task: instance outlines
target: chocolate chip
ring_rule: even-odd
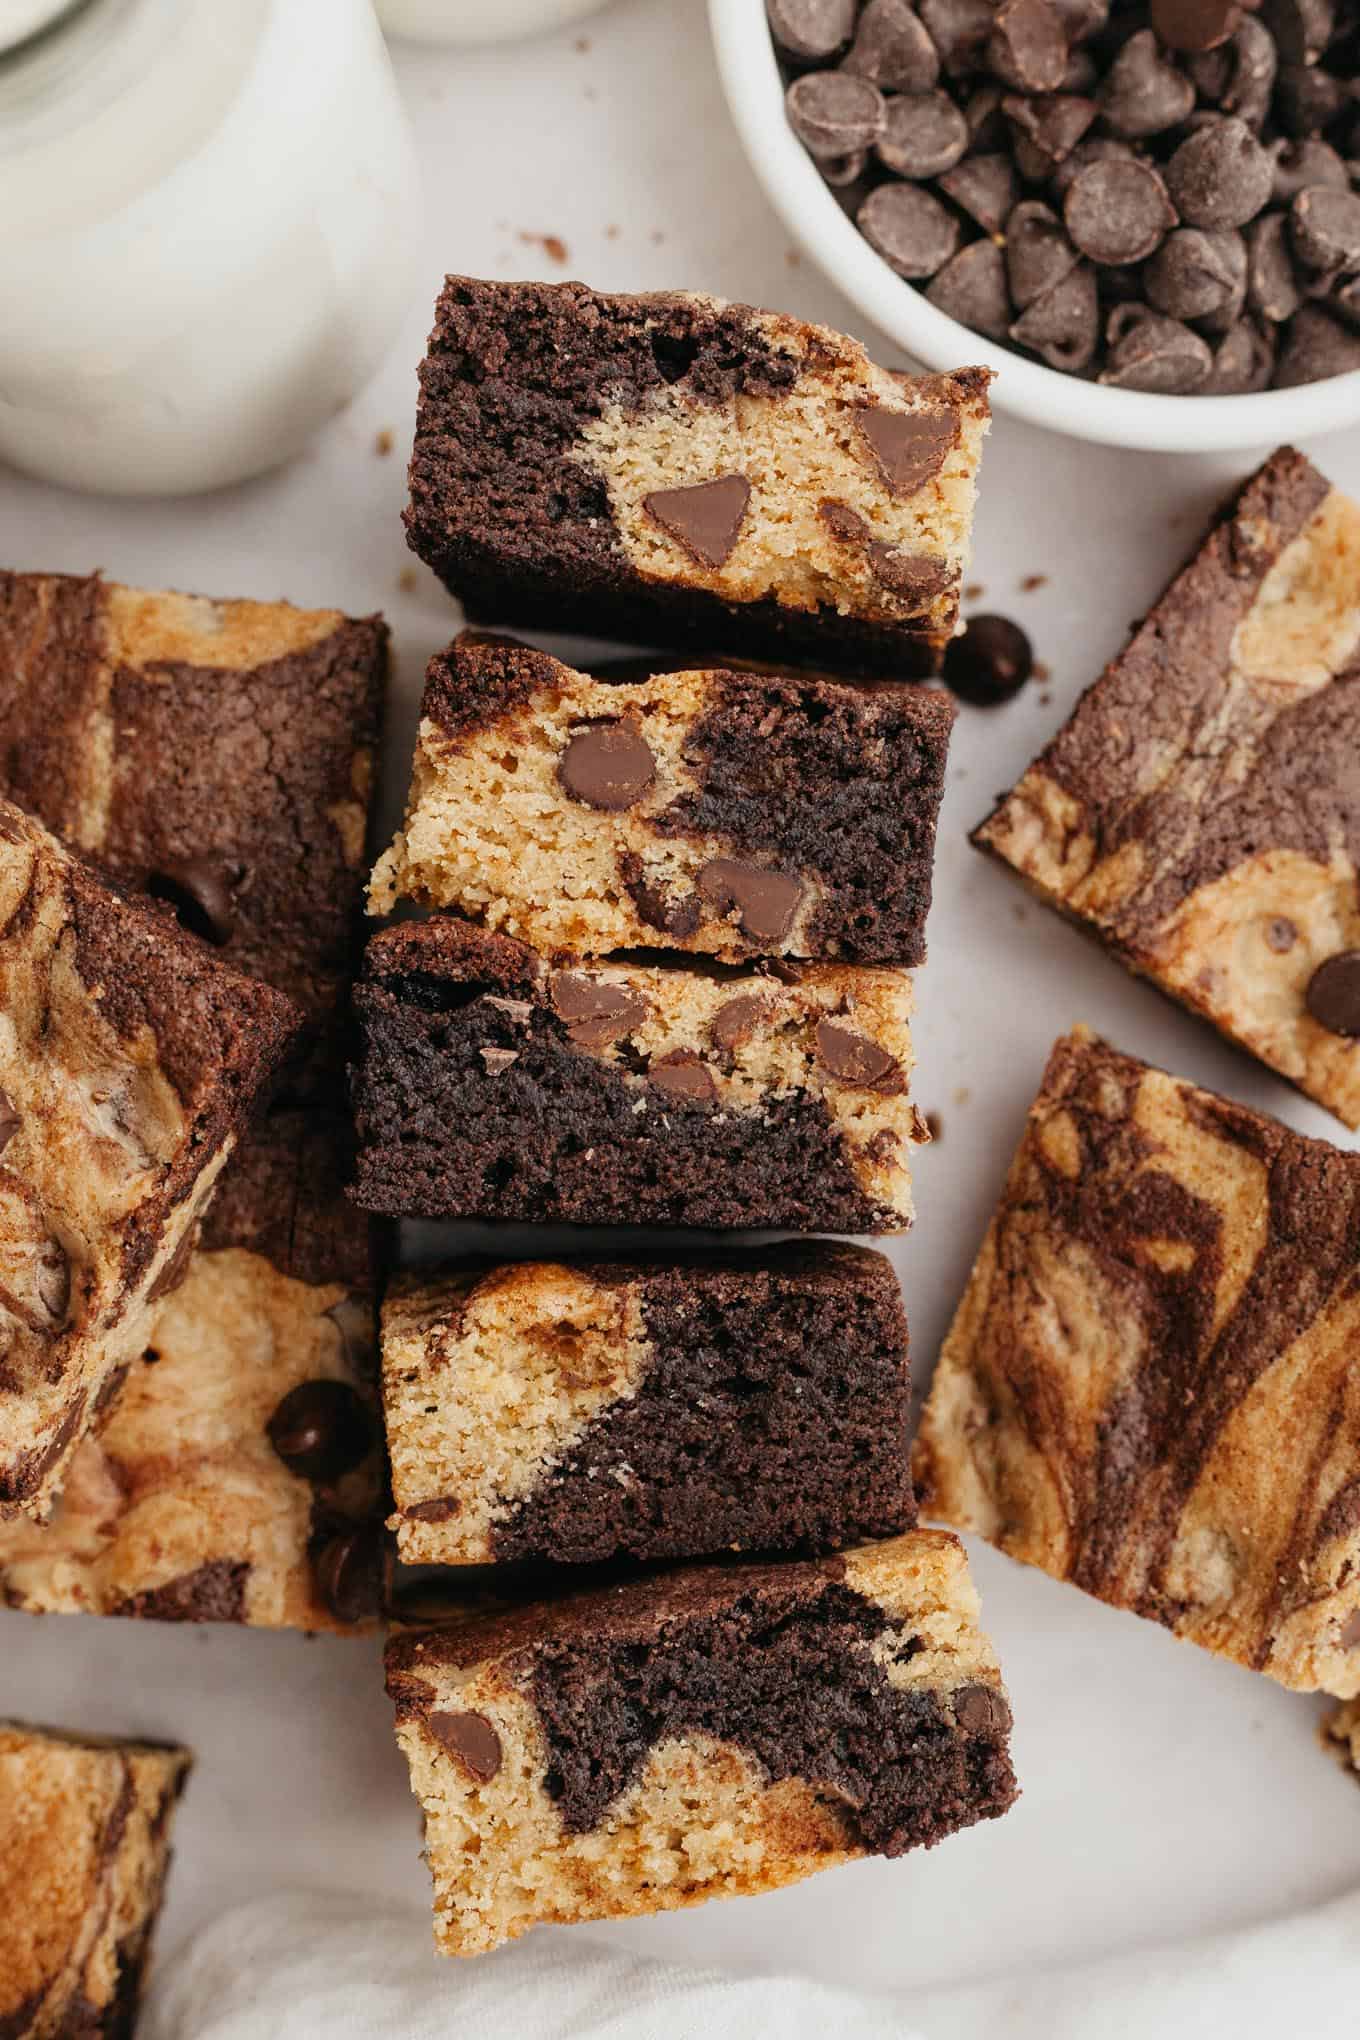
[[[181,1236],[169,1259],[152,1282],[147,1292],[147,1302],[157,1303],[183,1285],[199,1241],[199,1227],[192,1223]]]
[[[875,188],[857,211],[857,223],[865,238],[898,274],[911,279],[932,276],[956,251],[960,238],[960,224],[930,192],[909,185],[889,183]]]
[[[1123,264],[1143,261],[1155,252],[1170,229],[1176,225],[1176,216],[1159,173],[1150,165],[1135,159],[1091,163],[1071,184],[1064,201],[1064,221],[1073,242],[1080,251],[1101,264]]]
[[[1169,394],[1191,393],[1208,378],[1213,366],[1213,355],[1205,339],[1181,322],[1137,304],[1123,304],[1113,310],[1107,325],[1108,353],[1099,381],[1106,386]]]
[[[724,916],[736,913],[738,929],[752,941],[772,945],[780,944],[789,934],[804,893],[803,883],[796,876],[734,859],[720,858],[707,862],[698,875],[697,886],[701,895]]]
[[[337,1379],[322,1378],[300,1383],[284,1396],[269,1419],[265,1430],[278,1457],[291,1472],[310,1481],[330,1482],[338,1479],[363,1461],[373,1441],[373,1426],[365,1404],[352,1385]]]
[[[860,17],[852,46],[841,67],[891,92],[922,93],[934,88],[940,73],[939,55],[927,32],[907,0],[869,0]]]
[[[904,605],[910,605],[909,614],[924,613],[940,595],[955,585],[958,579],[958,568],[943,557],[904,551],[881,540],[871,539],[865,548],[868,564],[881,585]]]
[[[1294,255],[1304,266],[1315,272],[1353,271],[1360,266],[1360,194],[1321,186],[1304,189],[1294,198],[1290,211],[1290,231]]]
[[[890,1088],[901,1074],[900,1065],[890,1052],[867,1037],[824,1017],[816,1023],[815,1042],[818,1059],[832,1077],[852,1088],[878,1090]]]
[[[969,1734],[996,1737],[1005,1735],[1010,1729],[1012,1718],[1010,1708],[1004,1695],[995,1688],[980,1683],[957,1689],[954,1698],[955,1722]]]
[[[241,877],[240,868],[211,855],[196,855],[168,862],[149,875],[144,888],[149,895],[170,905],[185,928],[216,947],[225,947],[236,929],[236,912],[233,892]]]
[[[1004,95],[997,85],[985,84],[972,91],[964,105],[965,118],[969,128],[971,150],[975,153],[994,152],[1004,147],[1007,141],[1007,125],[1001,114],[1001,106]]]
[[[0,1151],[1,1153],[19,1130],[22,1124],[22,1117],[8,1093],[0,1087]]]
[[[1323,132],[1339,118],[1347,103],[1347,86],[1319,65],[1285,64],[1280,67],[1276,83],[1275,108],[1281,125],[1289,135],[1299,138]]]
[[[743,995],[729,1000],[718,1010],[710,1024],[710,1034],[715,1045],[729,1055],[750,1040],[768,1016],[768,1003],[758,995]]]
[[[1298,939],[1298,930],[1296,925],[1289,917],[1279,916],[1272,918],[1267,924],[1265,933],[1267,945],[1273,952],[1280,954],[1288,953],[1296,944]]]
[[[858,150],[841,157],[819,159],[818,167],[825,182],[834,190],[855,185],[864,177],[868,162],[868,150]]]
[[[1228,44],[1206,55],[1189,59],[1187,67],[1202,96],[1217,106],[1221,112],[1238,116],[1252,129],[1259,129],[1269,111],[1278,68],[1278,56],[1274,40],[1257,19],[1244,19]],[[1215,69],[1212,82],[1207,75],[1208,67]]]
[[[574,1046],[590,1050],[600,1049],[633,1032],[647,1016],[648,1006],[642,995],[629,986],[573,972],[556,972],[550,982],[550,997],[554,1010],[566,1025],[568,1037]]]
[[[938,188],[990,235],[999,233],[1019,198],[1019,185],[1012,162],[1007,156],[997,153],[970,156],[937,179]]]
[[[1115,160],[1140,160],[1131,145],[1108,136],[1094,136],[1083,139],[1063,162],[1055,167],[1052,177],[1052,188],[1058,198],[1063,199],[1078,175],[1093,162]]]
[[[1149,303],[1171,317],[1186,320],[1202,318],[1241,304],[1246,289],[1247,249],[1241,234],[1228,230],[1180,229],[1169,234],[1148,265],[1144,279]]]
[[[1360,1609],[1349,1616],[1339,1631],[1338,1641],[1341,1648],[1349,1650],[1360,1648]]]
[[[1015,207],[1006,224],[1006,259],[1009,290],[1017,307],[1024,309],[1053,289],[1077,265],[1080,256],[1061,222],[1051,208],[1037,200],[1025,200]]]
[[[429,1731],[457,1760],[462,1768],[478,1783],[485,1784],[494,1779],[500,1770],[503,1759],[502,1744],[496,1729],[485,1716],[477,1712],[436,1710],[428,1716]]]
[[[441,1523],[451,1520],[461,1513],[462,1503],[459,1498],[450,1496],[432,1498],[403,1507],[401,1513],[404,1520],[409,1521]]]
[[[1332,39],[1335,27],[1335,8],[1332,0],[1264,0],[1262,11],[1265,24],[1274,38],[1283,59],[1290,64],[1305,65],[1314,64]]]
[[[997,78],[1021,91],[1035,93],[1053,92],[1061,85],[1067,62],[1068,47],[1062,21],[1051,0],[1001,0],[986,50],[988,67]]]
[[[867,79],[839,71],[815,71],[796,79],[786,92],[786,110],[790,126],[812,155],[839,157],[851,151],[872,146],[884,131],[887,108],[883,94]]]
[[[882,406],[860,406],[855,413],[856,424],[891,494],[898,498],[912,496],[939,472],[960,438],[958,415],[952,411],[899,412]]]
[[[625,720],[601,719],[572,734],[557,763],[557,778],[571,799],[605,812],[621,812],[635,806],[653,786],[656,776],[655,758],[635,724]]]
[[[711,1072],[694,1052],[686,1049],[677,1049],[654,1061],[648,1066],[648,1079],[667,1095],[676,1099],[708,1104],[715,1102],[718,1095],[717,1083]]]
[[[1102,100],[1104,123],[1115,136],[1129,141],[1163,133],[1187,119],[1195,104],[1195,88],[1189,79],[1165,56],[1152,30],[1141,30],[1130,37],[1119,52],[1106,77]]]
[[[1186,225],[1213,228],[1241,227],[1253,218],[1269,201],[1273,176],[1272,158],[1239,118],[1214,118],[1179,145],[1168,163],[1165,174],[1167,191]]]
[[[635,852],[624,852],[619,857],[620,875],[643,923],[679,942],[687,941],[698,929],[702,922],[702,906],[696,894],[674,894],[664,882],[646,875],[642,862]]]
[[[744,475],[731,473],[694,485],[653,492],[643,499],[643,510],[701,564],[715,569],[724,565],[735,548],[751,494],[750,483]]]
[[[888,102],[887,115],[875,147],[879,160],[897,175],[909,178],[930,178],[958,163],[969,146],[969,131],[962,111],[945,92],[936,90],[920,94],[896,96]]]
[[[1274,388],[1287,388],[1360,369],[1360,337],[1347,331],[1331,317],[1316,306],[1304,305],[1289,323],[1274,377]]]
[[[965,75],[980,68],[988,39],[992,31],[996,9],[994,0],[919,0],[918,12],[946,70],[953,75]]]
[[[1295,142],[1279,140],[1269,146],[1274,163],[1272,197],[1275,203],[1288,204],[1302,191],[1311,187],[1329,187],[1342,191],[1349,191],[1351,182],[1345,161],[1329,144],[1315,137],[1308,137]]]
[[[1290,253],[1288,216],[1281,213],[1267,213],[1249,226],[1246,233],[1248,253],[1248,302],[1259,315],[1277,324],[1293,317],[1302,301]]]
[[[1360,950],[1350,950],[1329,958],[1313,973],[1305,992],[1305,1005],[1312,1018],[1330,1033],[1347,1038],[1360,1038]]]
[[[1081,372],[1091,363],[1099,337],[1099,301],[1094,269],[1082,262],[1055,287],[1028,307],[1010,329],[1010,338],[1038,353],[1048,365],[1068,372]]]
[[[1099,111],[1096,102],[1087,97],[1066,92],[1042,96],[1023,98],[1008,95],[1003,102],[1003,110],[1014,132],[1026,142],[1035,154],[1034,166],[1040,178],[1049,176],[1080,142]]]
[[[1232,36],[1241,20],[1241,10],[1236,0],[1151,0],[1150,13],[1151,26],[1159,39],[1166,47],[1183,53],[1195,53],[1213,50]]]
[[[355,1623],[378,1614],[382,1599],[383,1557],[379,1534],[373,1526],[356,1525],[327,1537],[311,1561],[317,1588],[327,1608],[342,1622]]]
[[[962,634],[952,639],[945,651],[943,673],[947,685],[963,699],[977,706],[994,706],[1009,700],[1025,684],[1033,670],[1033,651],[1028,635],[1015,623],[1002,615],[982,614],[970,618]]]
[[[1002,252],[993,240],[983,238],[964,246],[939,272],[926,289],[925,296],[932,305],[964,325],[995,339],[1006,339],[1013,315]]]

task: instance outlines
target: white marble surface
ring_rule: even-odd
[[[399,519],[417,362],[438,277],[446,267],[497,276],[577,274],[602,287],[698,286],[856,327],[832,291],[789,255],[730,134],[709,58],[701,0],[623,0],[578,31],[508,51],[398,54],[427,179],[426,287],[378,380],[308,455],[280,475],[206,500],[128,504],[79,499],[0,473],[0,558],[16,567],[102,568],[129,581],[386,610],[396,632],[400,694],[390,736],[387,821],[405,778],[419,673],[455,622],[448,600],[422,568],[411,580]],[[977,1572],[1014,1697],[1023,1801],[1009,1818],[897,1865],[859,1865],[774,1897],[599,1932],[645,1950],[757,1971],[783,1967],[881,1985],[966,1979],[1262,1918],[1360,1882],[1360,1804],[1313,1744],[1315,1706],[979,1549]],[[943,1140],[918,1164],[920,1223],[898,1252],[922,1378],[945,1329],[1053,1036],[1082,1017],[1126,1047],[1322,1135],[1337,1127],[1114,966],[968,849],[964,832],[1045,738],[1193,538],[1211,502],[1248,461],[1102,453],[1000,421],[986,459],[975,574],[991,605],[1022,618],[1054,677],[999,714],[962,712],[941,839],[931,962],[918,981],[919,1100],[944,1116]],[[163,1952],[195,1923],[240,1897],[299,1881],[424,1901],[416,1815],[392,1741],[376,1647],[243,1632],[9,1615],[0,1616],[0,1711],[184,1737],[200,1764],[180,1819]],[[1360,489],[1360,434],[1308,448],[1338,480]],[[565,241],[565,267],[533,236]],[[1021,577],[1041,573],[1043,590],[1021,594]]]

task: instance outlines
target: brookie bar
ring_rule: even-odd
[[[932,671],[955,625],[991,378],[984,369],[910,378],[875,368],[856,341],[788,317],[681,291],[611,297],[578,284],[493,283],[452,276],[445,284],[424,364],[407,515],[409,543],[480,621],[591,632],[638,643],[695,644],[902,680]]]
[[[954,706],[939,690],[719,669],[667,672],[630,685],[595,680],[534,649],[467,635],[429,666],[405,826],[373,874],[371,907],[386,912],[402,899],[454,909],[542,948],[589,954],[645,945],[706,952],[732,961],[759,954],[912,966],[923,962],[936,826]]]

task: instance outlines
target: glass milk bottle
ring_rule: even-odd
[[[240,480],[287,459],[366,382],[393,337],[412,286],[420,199],[407,126],[370,0],[67,0],[0,0],[0,461],[79,489],[138,494],[193,492]]]

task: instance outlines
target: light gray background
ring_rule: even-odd
[[[284,473],[206,500],[138,504],[80,499],[0,473],[0,559],[19,568],[103,569],[129,582],[387,611],[396,634],[398,684],[388,755],[386,827],[399,811],[423,663],[454,629],[452,605],[422,567],[412,586],[399,518],[418,361],[439,276],[448,268],[497,277],[578,275],[603,288],[699,287],[858,329],[854,313],[791,250],[745,167],[718,93],[700,0],[626,0],[577,30],[513,50],[446,55],[407,47],[396,55],[424,166],[428,215],[420,295],[378,380],[306,456]],[[593,1933],[680,1959],[881,1984],[953,1980],[1245,1922],[1339,1891],[1360,1879],[1360,1800],[1314,1746],[1315,1706],[979,1548],[976,1570],[1015,1703],[1023,1799],[1011,1817],[900,1863],[857,1865],[777,1896]],[[1142,456],[1088,448],[1001,420],[985,459],[975,569],[986,603],[1022,619],[1053,677],[995,715],[962,710],[944,814],[929,966],[918,976],[918,1102],[943,1116],[943,1140],[918,1161],[919,1224],[895,1253],[905,1286],[919,1377],[928,1375],[1053,1037],[1082,1018],[1123,1046],[1314,1132],[1356,1144],[1328,1119],[1119,970],[968,848],[964,834],[1048,735],[1195,538],[1210,507],[1251,458]],[[0,1712],[186,1738],[200,1759],[179,1823],[163,1956],[185,1930],[237,1899],[301,1880],[425,1902],[415,1807],[393,1744],[376,1643],[0,1614]],[[1360,433],[1307,448],[1336,480],[1360,490]],[[556,265],[533,235],[559,235],[570,259]],[[1048,585],[1022,595],[1021,577],[1040,572]]]

